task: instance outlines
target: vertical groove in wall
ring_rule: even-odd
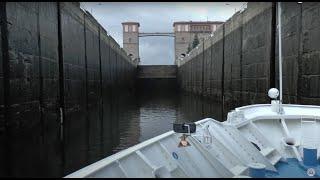
[[[225,22],[222,26],[223,30],[222,41],[222,73],[221,84],[221,88],[222,104],[222,117],[224,117],[224,58],[225,42]]]
[[[37,27],[38,49],[38,55],[39,61],[38,65],[39,71],[39,108],[40,116],[41,130],[40,135],[41,133],[43,144],[44,142],[44,133],[45,125],[44,127],[43,109],[43,81],[42,64],[41,46],[41,45],[40,20],[40,5],[38,2],[37,17]]]
[[[7,23],[6,2],[0,2],[0,12],[1,34],[2,52],[3,64],[2,62],[3,70],[3,77],[4,95],[3,93],[4,101],[4,137],[5,141],[4,143],[5,151],[4,158],[5,169],[4,171],[8,177],[11,176],[10,167],[11,167],[9,159],[10,155],[9,144],[9,129],[8,125],[10,120],[9,108],[10,86],[9,80],[10,74],[9,64],[8,43],[8,30]]]
[[[90,140],[89,134],[90,130],[90,125],[88,113],[89,109],[88,104],[88,75],[87,60],[88,62],[87,54],[87,50],[86,33],[86,17],[85,13],[83,13],[84,23],[83,22],[84,32],[84,45],[85,53],[84,51],[85,57],[85,90],[86,93],[85,97],[86,101],[85,106],[86,104],[85,111],[86,111],[85,114],[86,118],[85,116],[87,127],[86,127],[87,129],[87,148],[86,152],[89,152]],[[87,157],[87,163],[89,163],[89,154]]]
[[[110,118],[110,120],[108,121],[110,125],[110,127],[111,128],[107,129],[111,131],[107,134],[111,137],[112,137],[113,131],[112,132],[113,122],[113,110],[114,112],[113,100],[114,86],[114,76],[112,76],[113,68],[115,66],[112,66],[111,54],[112,50],[111,45],[111,40],[109,36],[108,37],[108,60],[109,64],[108,64],[110,68],[109,69],[109,80],[110,86],[107,87],[110,87],[109,93],[110,91],[109,102],[111,104],[109,108],[110,108],[110,111],[111,115],[109,116]],[[112,145],[114,144],[114,140],[115,139],[111,138],[111,141],[110,141]]]
[[[115,83],[116,91],[120,90],[118,89],[119,85],[118,78],[118,69],[119,71],[118,62],[118,55],[116,49],[114,50],[115,52]]]
[[[243,21],[243,13],[241,16],[240,36],[240,55],[239,59],[240,63],[240,97],[239,104],[242,105],[243,105],[243,80],[242,82],[243,74],[243,70],[242,66],[243,56],[242,50],[243,46],[243,24],[244,26]]]
[[[301,99],[301,90],[303,85],[301,83],[304,81],[301,81],[302,76],[301,72],[303,71],[301,69],[303,65],[302,62],[303,45],[302,40],[302,35],[303,37],[302,30],[302,4],[299,4],[299,11],[300,9],[298,21],[299,26],[298,31],[298,42],[299,46],[298,53],[298,67],[297,88],[296,87],[297,102],[298,104],[302,104]]]
[[[210,53],[209,66],[209,73],[208,80],[209,86],[208,84],[209,90],[208,95],[210,99],[212,96],[212,90],[213,92],[212,87],[213,89],[212,84],[212,78],[211,80],[212,76],[212,72],[211,69],[213,69],[212,64],[213,64],[212,55],[213,54],[212,51],[213,47],[211,46],[213,46],[212,41],[212,39],[210,39],[210,45],[208,49],[209,51],[210,49]]]
[[[111,61],[111,57],[110,59],[111,55],[110,56],[111,52],[111,47],[110,38],[108,38],[108,47],[107,45],[108,49],[108,59],[107,63],[108,62],[111,64],[107,64],[110,66],[109,71],[109,75],[107,76],[109,76],[108,80],[109,78],[109,83],[112,84],[112,70]],[[110,97],[111,100],[112,98],[112,94],[113,92],[112,85],[110,85],[110,92],[109,90],[110,94],[111,99]],[[112,108],[112,106],[109,107]]]
[[[275,46],[276,40],[276,28],[277,30],[276,23],[276,10],[277,12],[276,6],[276,2],[272,2],[272,8],[271,27],[271,42],[270,47],[271,45],[270,52],[270,66],[269,83],[269,88],[274,88],[275,86],[275,78],[276,80],[275,73],[275,52],[276,44]]]
[[[64,130],[64,124],[63,120],[65,119],[64,106],[64,75],[63,70],[64,72],[63,59],[63,53],[62,42],[63,44],[62,36],[61,17],[61,7],[60,2],[57,2],[57,13],[58,19],[57,17],[58,23],[58,55],[59,61],[58,59],[59,64],[59,68],[58,66],[59,72],[59,109],[60,127],[60,131],[59,133],[61,137],[60,138],[60,143],[61,159],[62,165],[61,172],[62,176],[64,174],[65,164],[65,153],[64,149],[65,145],[64,134],[63,136]]]
[[[201,72],[202,75],[201,80],[201,94],[203,97],[204,93],[204,58],[205,54],[204,49],[204,40],[202,40],[202,47],[203,45],[202,54],[202,68],[201,66],[202,70],[202,74]]]
[[[99,25],[98,30],[99,46],[99,67],[100,83],[100,115],[101,125],[100,123],[101,129],[100,133],[101,139],[100,148],[101,152],[100,152],[102,157],[103,153],[103,132],[104,128],[103,109],[103,85],[102,72],[102,68],[101,51],[101,28]]]

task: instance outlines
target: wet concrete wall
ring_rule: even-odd
[[[152,97],[152,95],[161,94],[176,93],[178,89],[177,88],[177,79],[175,78],[139,78],[137,79],[136,88],[139,93],[140,94],[136,94],[139,96],[142,94],[151,94]]]
[[[268,103],[267,90],[272,87],[278,87],[278,56],[277,11],[276,4],[271,2],[249,2],[246,9],[242,12],[238,12],[228,20],[215,32],[213,37],[209,37],[196,48],[191,51],[189,55],[181,61],[178,70],[178,78],[179,86],[181,90],[198,94],[223,103],[225,112],[237,106],[258,103]],[[320,15],[319,13],[320,3],[306,2],[299,4],[295,2],[286,2],[282,4],[282,25],[283,59],[283,85],[284,103],[320,104],[320,93],[319,88],[320,78],[319,37]]]
[[[284,98],[285,102],[309,104],[320,104],[320,63],[319,48],[320,34],[320,13],[319,15],[320,6],[320,2],[305,2],[300,4],[284,2],[283,5],[283,17],[282,21],[284,25],[283,29],[282,40],[284,45],[283,50],[284,86],[283,89],[285,94]],[[277,68],[276,71],[278,73]]]
[[[271,43],[272,37],[272,18],[276,18],[272,13],[272,3],[258,2],[260,3],[248,3],[248,9],[242,13],[242,42],[242,50],[238,51],[241,55],[241,59],[239,58],[241,73],[242,89],[241,87],[242,95],[242,104],[264,103],[268,103],[269,99],[267,95],[268,88],[273,86],[270,82],[270,77],[275,76],[271,72],[274,67],[270,67],[270,64],[275,60],[272,56],[272,50],[273,44]],[[226,55],[228,52],[226,50]]]
[[[4,71],[3,67],[6,65],[4,65],[3,56],[2,39],[4,38],[2,35],[2,31],[4,31],[2,23],[0,23],[0,128],[0,144],[1,142],[0,151],[0,158],[3,159],[0,163],[0,174],[5,174],[6,170],[6,168],[5,170],[7,160],[5,158],[6,150],[5,146],[6,144],[6,140],[5,133],[6,135],[5,120],[5,108],[4,103],[5,105],[5,101],[4,96],[5,98],[4,91]],[[4,5],[0,3],[0,22],[3,22],[4,19],[2,14],[5,14],[5,10]]]
[[[1,138],[0,159],[9,160],[0,162],[1,176],[48,176],[67,173],[60,170],[62,166],[69,170],[77,170],[79,163],[90,163],[100,157],[94,156],[101,149],[92,145],[102,141],[103,136],[107,133],[102,131],[103,121],[110,119],[109,114],[111,110],[112,93],[127,90],[133,87],[136,66],[130,60],[119,46],[90,14],[81,10],[78,3],[65,3],[45,2],[37,3],[10,2],[1,4],[1,10],[0,77],[0,124]],[[81,151],[74,152],[72,147],[78,147]],[[87,126],[86,132],[80,129]],[[41,168],[35,171],[34,166]],[[5,168],[1,165],[5,161]]]
[[[177,72],[177,66],[175,65],[138,65],[137,68],[137,78],[176,78]]]
[[[137,67],[136,88],[139,93],[139,95],[142,95],[147,94],[151,96],[161,94],[176,93],[177,91],[177,66],[175,65],[138,65]]]

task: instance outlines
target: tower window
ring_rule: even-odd
[[[134,24],[132,27],[132,32],[136,32],[136,26]]]
[[[181,25],[177,25],[177,31],[181,31]]]
[[[128,25],[125,25],[124,28],[125,28],[125,32],[128,32]]]
[[[131,42],[131,38],[129,38],[129,42]]]

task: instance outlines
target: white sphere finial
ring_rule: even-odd
[[[271,88],[268,92],[268,96],[273,99],[276,99],[279,95],[279,90],[275,88]]]

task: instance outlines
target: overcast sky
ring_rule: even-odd
[[[99,2],[81,2],[81,7],[89,11],[116,41],[123,47],[122,42],[122,27],[121,23],[127,21],[133,21],[141,23],[140,24],[139,32],[173,32],[173,22],[178,21],[225,21],[231,17],[236,11],[242,8],[245,3],[243,2]],[[139,50],[140,52],[141,64],[152,64],[156,65],[163,64],[174,64],[174,37],[140,37],[140,45]]]

